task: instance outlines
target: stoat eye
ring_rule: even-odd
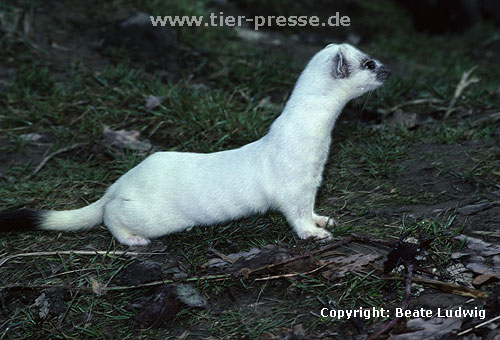
[[[373,60],[369,60],[367,61],[363,64],[363,68],[365,69],[374,70],[376,67],[376,65],[374,61]]]

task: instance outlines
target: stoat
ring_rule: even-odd
[[[0,231],[17,231],[33,229],[68,231],[84,229],[103,223],[119,242],[131,246],[149,244],[150,239],[202,225],[211,225],[255,214],[263,213],[271,209],[281,211],[300,239],[312,238],[329,239],[333,236],[325,228],[333,225],[333,219],[314,213],[315,196],[322,179],[322,172],[329,153],[331,132],[338,117],[348,101],[380,86],[388,79],[390,72],[384,65],[349,44],[330,44],[313,56],[301,74],[282,113],[272,124],[267,134],[260,139],[236,149],[211,153],[155,152],[112,184],[101,199],[85,207],[75,210],[57,211],[20,209],[20,210],[0,212]]]

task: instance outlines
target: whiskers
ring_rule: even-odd
[[[373,91],[369,91],[364,97],[364,101],[360,111],[360,113],[357,125],[360,126],[362,118],[362,115],[365,109],[367,103],[369,99],[372,94]]]

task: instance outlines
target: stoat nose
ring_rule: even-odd
[[[390,76],[391,74],[391,70],[387,67],[383,65],[381,66],[380,66],[376,72],[376,79],[382,82],[386,81]]]

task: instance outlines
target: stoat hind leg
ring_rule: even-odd
[[[132,231],[133,228],[127,224],[130,223],[135,223],[132,221],[127,221],[124,215],[120,213],[122,206],[124,202],[118,201],[113,201],[107,204],[105,208],[104,219],[104,223],[116,239],[121,243],[130,246],[148,246],[151,242],[149,239]]]

